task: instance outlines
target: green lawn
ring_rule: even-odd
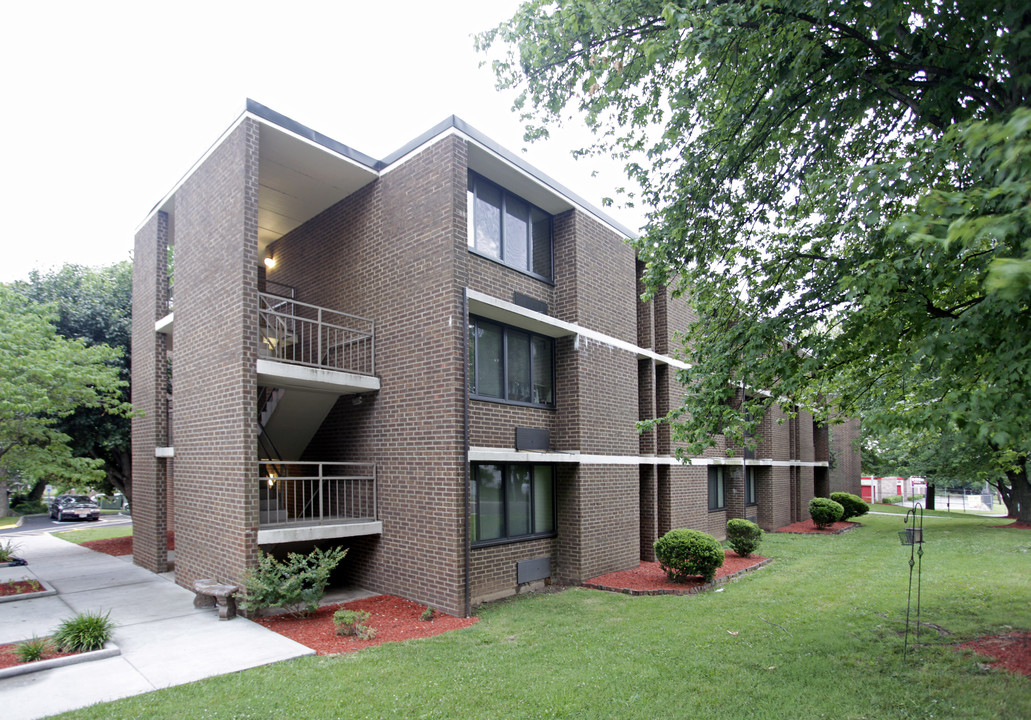
[[[20,517],[14,516],[10,517],[6,517],[0,518],[0,528],[4,528],[13,527],[18,521]]]
[[[471,628],[426,640],[387,645],[348,655],[302,659],[199,682],[64,715],[69,718],[542,718],[839,719],[970,718],[1027,720],[1031,706],[1031,679],[982,667],[979,657],[951,649],[957,641],[1031,626],[1031,532],[989,528],[1008,521],[959,515],[925,518],[921,619],[949,630],[948,637],[926,628],[904,664],[900,620],[905,617],[909,548],[899,544],[900,516],[873,515],[862,518],[865,527],[842,536],[767,535],[759,551],[776,562],[717,591],[695,596],[633,597],[581,589],[524,597],[480,608],[481,622]]]
[[[130,536],[133,534],[133,528],[130,524],[124,526],[91,528],[79,529],[55,532],[54,535],[59,538],[76,544],[80,544],[89,541],[121,537]]]

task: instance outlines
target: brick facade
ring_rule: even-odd
[[[258,379],[258,292],[267,287],[292,287],[296,301],[374,320],[377,391],[341,393],[296,460],[375,463],[378,531],[317,541],[350,548],[339,573],[343,580],[465,615],[474,603],[540,586],[540,579],[518,584],[517,563],[530,560],[550,569],[550,582],[576,583],[653,558],[653,540],[672,528],[693,527],[723,538],[728,517],[753,516],[766,529],[787,524],[821,480],[829,486],[825,458],[840,454],[841,435],[816,428],[807,414],[784,419],[776,409],[764,420],[759,452],[747,461],[756,472],[757,504],[745,505],[742,455],[721,439],[691,466],[677,463],[669,425],[639,435],[635,422],[662,415],[680,404],[676,334],[697,318],[683,299],[662,292],[652,303],[642,302],[641,266],[617,225],[521,166],[530,201],[553,206],[553,278],[540,278],[468,250],[467,182],[472,170],[502,184],[516,161],[455,121],[394,160],[379,162],[326,142],[326,153],[346,176],[345,160],[366,169],[367,178],[338,200],[271,241],[260,241],[260,213],[288,203],[265,186],[265,172],[280,181],[277,167],[262,168],[262,146],[276,133],[311,138],[312,134],[249,105],[249,111],[175,191],[162,210],[149,218],[137,235],[134,293],[133,401],[154,412],[133,420],[138,562],[159,571],[165,561],[162,520],[170,507],[166,461],[153,456],[162,444],[165,336],[154,332],[154,321],[164,316],[164,244],[175,244],[175,360],[173,364],[176,580],[187,587],[199,576],[238,581],[259,550]],[[554,405],[532,406],[469,397],[466,365],[468,317],[482,313],[494,321],[554,338]],[[514,541],[470,542],[470,470],[478,462],[552,466],[555,532]],[[725,464],[727,508],[708,511],[707,465]],[[550,446],[533,451],[516,450],[516,428],[547,430]],[[846,457],[837,473],[844,479],[854,468]],[[297,153],[311,153],[309,141],[297,139]],[[263,254],[275,256],[275,267],[261,267]],[[269,543],[263,549],[280,553],[287,547]]]

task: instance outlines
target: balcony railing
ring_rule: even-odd
[[[376,466],[371,463],[336,463],[260,461],[260,528],[368,522],[376,521],[377,515]]]
[[[375,375],[374,321],[267,293],[259,293],[259,350],[263,356],[284,362],[325,369],[346,371],[366,375]]]

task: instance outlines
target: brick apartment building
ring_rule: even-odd
[[[723,538],[728,517],[750,517],[769,530],[803,518],[810,498],[838,489],[859,493],[859,459],[849,444],[858,426],[820,427],[804,412],[789,420],[774,412],[763,422],[761,443],[754,453],[727,452],[723,442],[686,466],[676,461],[667,428],[638,435],[635,421],[663,414],[679,400],[672,334],[690,320],[690,308],[669,296],[641,303],[640,269],[623,227],[453,116],[383,160],[371,158],[249,100],[245,111],[149,215],[135,236],[132,401],[143,414],[133,419],[135,562],[158,573],[168,568],[166,532],[175,529],[175,579],[187,588],[201,576],[236,581],[254,562],[259,548],[274,552],[322,543],[349,547],[342,571],[350,582],[465,615],[473,604],[550,581],[569,585],[652,558],[651,542],[671,528],[693,527]]]

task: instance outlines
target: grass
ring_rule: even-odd
[[[133,533],[133,526],[117,526],[113,527],[88,528],[63,531],[53,533],[56,537],[76,544],[80,544],[89,541],[122,537],[131,536]]]
[[[20,518],[17,516],[12,516],[10,517],[4,517],[0,518],[0,528],[5,528],[12,527],[16,525]]]
[[[390,644],[349,655],[305,658],[167,689],[62,715],[66,718],[396,718],[545,718],[840,719],[909,718],[1026,719],[1031,702],[1031,679],[985,668],[978,656],[953,649],[955,643],[983,635],[1031,628],[1031,533],[989,527],[1006,521],[957,515],[948,520],[926,517],[922,593],[922,620],[947,628],[948,637],[925,628],[905,663],[902,656],[910,548],[898,544],[901,516],[871,515],[860,518],[865,527],[841,536],[766,535],[758,551],[776,562],[727,585],[724,591],[691,596],[632,597],[582,589],[523,597],[482,607],[478,625],[428,640]]]

